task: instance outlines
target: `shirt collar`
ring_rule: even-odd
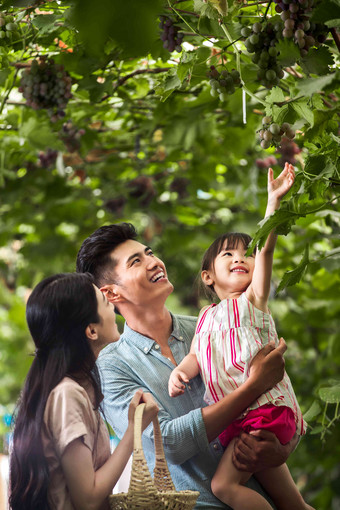
[[[128,326],[127,322],[125,322],[123,335],[129,342],[141,350],[147,355],[154,346],[156,342],[152,339],[143,335],[132,329]],[[180,325],[177,317],[170,312],[172,319],[173,329],[170,337],[174,338],[179,341],[183,342],[184,341],[180,331]]]

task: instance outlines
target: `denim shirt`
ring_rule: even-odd
[[[177,490],[198,490],[200,494],[195,509],[231,509],[212,495],[210,487],[211,481],[224,450],[217,439],[209,443],[207,437],[201,410],[205,405],[203,398],[205,389],[200,375],[190,381],[183,395],[171,399],[168,393],[168,380],[174,365],[169,359],[162,355],[158,344],[153,340],[138,333],[125,324],[124,332],[119,340],[103,349],[99,356],[97,363],[101,375],[104,397],[104,416],[120,439],[128,426],[128,407],[134,393],[138,389],[151,393],[159,405],[159,419],[165,455],[173,482]],[[174,358],[178,364],[189,352],[196,325],[196,318],[177,315],[172,315],[173,323],[173,330],[168,342]],[[143,449],[151,474],[154,467],[153,425],[151,423],[143,433]],[[253,477],[247,485],[263,494],[262,489]]]

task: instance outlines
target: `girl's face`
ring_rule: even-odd
[[[213,285],[216,293],[221,300],[227,298],[236,297],[246,290],[251,283],[254,269],[255,259],[254,255],[245,256],[247,250],[240,241],[235,248],[227,248],[227,240],[219,254],[215,258],[213,266],[210,270],[201,272],[203,281],[206,285]]]
[[[114,310],[114,306],[110,303],[102,292],[95,286],[96,296],[97,296],[98,312],[100,319],[99,324],[96,324],[96,328],[98,336],[98,348],[100,343],[101,348],[110,343],[114,342],[118,340],[120,336],[117,326],[116,321],[116,316]]]

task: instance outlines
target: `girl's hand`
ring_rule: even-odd
[[[174,369],[171,374],[169,379],[168,388],[170,397],[176,397],[183,394],[185,390],[185,385],[182,383],[186,383],[190,382],[186,374],[182,371],[175,369]]]
[[[271,168],[268,169],[268,187],[267,185],[268,193],[268,203],[277,203],[286,195],[293,185],[295,180],[295,174],[294,167],[286,162],[283,170],[278,177],[274,180],[273,169]]]

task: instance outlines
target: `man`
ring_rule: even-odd
[[[171,371],[189,351],[195,328],[196,318],[170,314],[165,305],[166,299],[173,290],[173,286],[168,279],[164,263],[154,255],[151,249],[136,240],[137,234],[132,224],[124,223],[101,227],[83,242],[77,258],[77,271],[93,273],[96,284],[126,320],[124,332],[119,341],[103,350],[98,362],[103,382],[105,417],[120,438],[127,427],[128,406],[134,392],[140,388],[152,394],[159,404],[159,418],[167,461],[172,478],[177,490],[198,490],[200,494],[196,508],[213,509],[224,509],[229,508],[213,496],[210,489],[210,482],[223,452],[217,437],[250,403],[266,390],[272,387],[283,377],[285,344],[282,340],[278,348],[268,345],[254,358],[248,380],[239,388],[210,407],[203,403],[204,385],[199,376],[190,381],[184,394],[174,399],[168,395],[168,381]],[[272,433],[259,430],[258,437],[245,434],[239,440],[234,455],[234,463],[238,468],[253,472],[285,462],[296,444],[296,439],[283,447]],[[143,434],[144,451],[151,470],[154,460],[153,434],[150,426]],[[253,477],[248,485],[263,493],[258,483]]]

